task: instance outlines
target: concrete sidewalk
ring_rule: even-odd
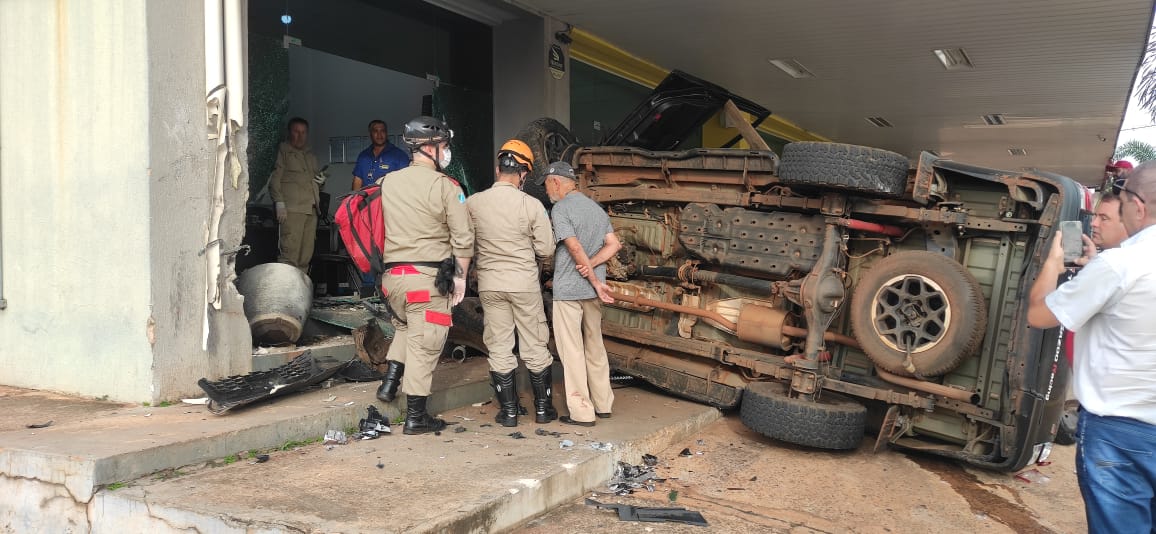
[[[493,424],[494,405],[470,406],[491,399],[485,359],[475,358],[462,364],[442,362],[436,375],[430,410],[458,423],[440,435],[404,436],[395,425],[395,435],[330,447],[318,443],[284,448],[286,442],[316,440],[328,429],[349,429],[365,414],[365,405],[375,403],[391,420],[400,414],[401,401],[384,405],[372,397],[378,383],[348,384],[292,395],[221,416],[211,416],[203,406],[141,407],[94,403],[92,417],[73,417],[43,429],[22,428],[45,417],[25,410],[0,414],[0,442],[0,531],[172,532],[193,529],[199,532],[475,532],[505,530],[605,483],[619,458],[637,464],[642,453],[660,449],[697,431],[720,415],[715,409],[636,388],[618,389],[614,417],[588,429],[554,423],[536,426],[530,416],[513,430]],[[269,462],[252,464],[247,451],[269,452]],[[536,428],[567,433],[559,437],[535,435]],[[611,442],[611,453],[590,448],[595,442]],[[558,446],[563,438],[575,442],[567,451]],[[525,440],[508,436],[520,430]]]

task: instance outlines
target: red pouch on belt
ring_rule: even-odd
[[[406,293],[406,303],[426,303],[431,301],[429,290],[421,290],[419,291],[410,291]]]
[[[426,322],[448,327],[452,326],[452,317],[451,315],[431,310],[426,310],[425,317]]]

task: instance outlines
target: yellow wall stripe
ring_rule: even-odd
[[[570,33],[573,40],[569,48],[572,58],[583,62],[649,88],[657,86],[670,71],[651,62],[633,55],[610,43],[580,28],[576,28]],[[781,117],[771,114],[758,129],[764,132],[788,141],[831,141],[826,137],[804,129]]]

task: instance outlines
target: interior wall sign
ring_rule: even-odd
[[[560,45],[554,44],[550,48],[548,52],[548,65],[552,78],[559,80],[563,78],[565,74],[565,62],[564,51]]]

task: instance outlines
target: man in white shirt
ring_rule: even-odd
[[[1030,292],[1028,322],[1034,328],[1052,328],[1061,325],[1077,334],[1075,338],[1074,389],[1083,409],[1079,420],[1077,470],[1090,532],[1151,532],[1153,527],[1154,499],[1156,495],[1156,321],[1151,312],[1156,292],[1156,162],[1133,169],[1120,191],[1121,218],[1129,237],[1119,247],[1097,254],[1092,240],[1084,236],[1085,256],[1076,262],[1084,266],[1074,278],[1058,288],[1056,282],[1064,268],[1060,232],[1055,234],[1052,247]]]

